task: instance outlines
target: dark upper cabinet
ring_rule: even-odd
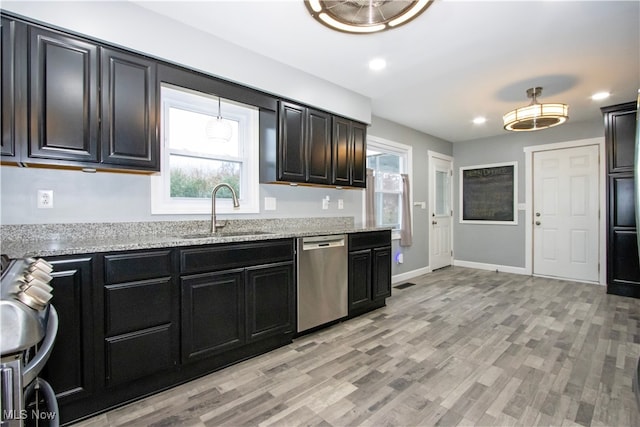
[[[2,155],[4,160],[19,163],[73,167],[134,170],[153,172],[159,170],[157,62],[143,56],[112,48],[82,37],[2,16]]]
[[[278,180],[298,182],[306,182],[306,151],[305,130],[306,108],[291,103],[281,102],[279,109],[279,116],[278,137],[280,142],[278,153]]]
[[[351,131],[350,121],[339,117],[334,117],[333,122],[333,166],[332,184],[343,186],[349,186],[351,181],[351,168],[352,156],[351,139],[350,135]]]
[[[333,117],[333,148],[332,153],[333,169],[332,184],[340,186],[366,187],[366,125],[346,119],[338,117]]]
[[[260,182],[284,182],[351,187],[365,187],[366,143],[366,125],[298,104],[286,101],[280,101],[276,120],[270,112],[260,111]]]
[[[306,160],[307,168],[307,182],[312,183],[325,184],[329,184],[331,179],[332,154],[331,151],[331,115],[317,110],[307,109],[307,128],[306,147],[307,156]]]
[[[95,162],[99,160],[98,145],[98,46],[82,39],[32,26],[29,26],[29,105],[30,125],[28,149],[28,157],[32,159],[53,159]]]
[[[607,159],[607,293],[640,298],[640,264],[638,258],[637,235],[637,227],[635,217],[635,186],[634,171],[636,124],[636,103],[633,102],[602,108],[605,126],[605,138]]]
[[[159,161],[156,128],[156,104],[157,100],[156,79],[156,63],[149,59],[115,50],[105,48],[101,48],[101,124],[102,130],[101,135],[102,163],[124,166],[132,166],[140,169],[159,170]]]
[[[331,156],[331,116],[326,113],[288,102],[280,102],[278,136],[279,140],[278,157],[278,180],[294,182],[326,184],[330,184]]]
[[[25,67],[25,58],[17,53],[26,51],[25,40],[26,24],[2,17],[0,25],[1,61],[0,67],[1,77],[1,91],[2,96],[0,118],[0,126],[2,134],[0,153],[4,158],[17,157],[17,142],[20,129],[26,125],[26,106],[24,97],[26,96],[26,75],[16,71]]]

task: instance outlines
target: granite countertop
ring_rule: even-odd
[[[157,222],[54,224],[28,225],[10,225],[2,226],[1,252],[12,258],[19,258],[29,256],[38,257],[144,249],[254,241],[322,235],[344,234],[370,231],[389,230],[388,228],[354,226],[353,218],[347,217],[333,218],[276,219],[258,220],[229,220],[227,226],[220,232],[213,236],[209,234],[210,221],[169,221]]]

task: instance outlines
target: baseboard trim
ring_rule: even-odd
[[[392,276],[392,284],[403,282],[414,278],[431,272],[431,268],[429,266],[421,268]]]
[[[454,260],[454,266],[466,267],[484,270],[511,273],[525,275],[529,275],[524,267],[517,267],[501,265],[481,263],[461,260]]]

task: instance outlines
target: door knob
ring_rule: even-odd
[[[437,221],[432,221],[432,224],[435,225],[437,224]]]
[[[537,226],[541,225],[541,222],[540,221],[536,221],[535,224],[535,225],[539,225]]]
[[[540,212],[536,212],[535,216],[536,214],[536,217],[540,217],[541,216]]]

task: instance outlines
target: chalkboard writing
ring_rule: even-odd
[[[511,222],[515,221],[514,201],[515,197],[515,164],[462,169],[462,221]]]

